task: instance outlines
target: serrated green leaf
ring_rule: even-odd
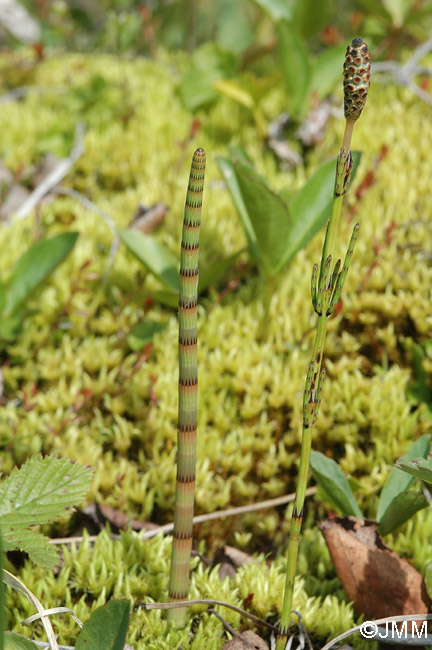
[[[311,66],[309,60],[308,50],[304,41],[296,31],[292,24],[286,21],[280,21],[277,26],[278,41],[277,52],[287,91],[288,104],[291,112],[297,115],[301,112],[306,112],[309,107],[305,100],[308,89],[311,73]]]
[[[274,277],[281,270],[286,257],[285,253],[290,229],[290,217],[288,209],[280,197],[271,190],[259,174],[251,167],[238,160],[234,165],[234,169],[239,189],[253,230],[254,236],[264,267],[267,276]]]
[[[425,458],[413,458],[410,460],[405,460],[401,459],[396,462],[396,467],[402,471],[407,473],[416,478],[428,483],[432,484],[432,454]]]
[[[10,632],[6,632],[5,637],[5,650],[38,650],[36,645],[29,640],[22,636],[15,633]]]
[[[33,531],[27,530],[28,526],[50,522],[65,514],[69,509],[83,500],[88,490],[92,475],[92,470],[82,465],[74,463],[66,459],[59,459],[52,457],[43,458],[39,455],[30,458],[20,469],[15,468],[8,477],[0,485],[0,524],[4,537],[4,543],[6,550],[18,548],[27,552],[37,562],[45,566],[55,566],[57,558],[54,548],[48,544],[47,539]]]
[[[252,259],[256,261],[261,269],[264,270],[264,264],[260,252],[253,227],[237,179],[233,164],[228,158],[218,157],[217,160],[222,176],[233,200],[237,212],[244,230],[248,244],[249,254]],[[247,164],[243,155],[237,159]]]
[[[316,0],[297,0],[294,7],[293,18],[293,23],[302,36],[307,39],[321,31],[330,21],[334,12],[334,0],[321,0],[317,3]]]
[[[265,11],[274,21],[278,21],[282,19],[290,20],[292,16],[292,12],[291,8],[286,0],[252,0],[255,4]]]
[[[6,289],[6,298],[4,310],[4,316],[11,316],[29,298],[32,293],[54,270],[72,250],[78,237],[78,232],[66,232],[49,239],[41,241],[33,246],[19,259],[14,268]]]
[[[406,492],[415,478],[395,467],[391,471],[389,476],[381,492],[378,506],[377,517],[377,521],[381,523],[387,510],[391,505],[394,499],[401,493]],[[410,445],[405,455],[399,461],[405,461],[420,456],[424,458],[428,453],[430,446],[430,436],[426,434]]]
[[[112,600],[107,604],[98,608],[93,612],[90,618],[84,625],[76,640],[75,650],[123,650],[125,644],[128,625],[129,623],[129,612],[130,606],[129,601]]]
[[[382,536],[386,535],[392,532],[402,525],[418,511],[428,506],[428,502],[423,494],[412,490],[398,493],[388,506],[379,522],[378,529]]]
[[[348,482],[345,476],[335,461],[325,456],[322,453],[311,450],[310,462],[313,474],[318,483],[336,509],[346,516],[353,515],[359,517],[363,516],[358,505],[355,500]]]
[[[162,283],[175,291],[179,291],[179,275],[177,259],[153,237],[149,235],[145,235],[135,230],[118,229],[118,233],[120,238],[130,251],[145,267],[150,272]]]
[[[4,546],[6,551],[19,550],[26,552],[34,563],[47,568],[54,569],[59,563],[59,556],[56,547],[49,542],[49,538],[43,535],[15,524],[9,525],[1,519],[5,537],[4,540]]]

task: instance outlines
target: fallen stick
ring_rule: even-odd
[[[279,506],[293,502],[295,498],[295,493],[260,502],[237,507],[196,516],[193,517],[193,524],[203,523],[209,521],[238,515]],[[160,533],[170,533],[173,529],[173,523],[170,523],[138,533],[141,539],[148,539],[154,537]],[[82,536],[65,538],[55,538],[49,541],[53,544],[63,544],[80,543],[84,540]],[[306,490],[305,496],[313,496],[316,492],[316,487],[311,487]],[[98,535],[93,535],[88,537],[91,542],[96,541]],[[111,534],[112,539],[120,539],[120,535]]]
[[[59,161],[57,165],[43,180],[33,191],[25,202],[21,206],[15,214],[16,219],[24,219],[49,192],[53,190],[67,174],[72,167],[85,151],[84,143],[83,139],[85,128],[83,123],[78,123],[75,132],[75,140],[69,156]]]

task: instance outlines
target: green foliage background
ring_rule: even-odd
[[[37,216],[0,228],[0,272],[5,279],[13,264],[35,239],[72,229],[81,233],[73,252],[31,304],[39,312],[28,318],[22,335],[3,352],[4,404],[0,411],[0,453],[5,474],[35,452],[57,454],[95,466],[97,472],[90,497],[115,506],[136,517],[160,523],[171,520],[174,496],[177,402],[177,319],[173,312],[144,302],[148,291],[158,285],[121,245],[111,267],[106,266],[113,235],[103,220],[69,197],[60,197],[41,205]],[[151,205],[162,200],[171,208],[157,238],[177,255],[189,163],[194,147],[203,146],[208,159],[201,256],[215,258],[235,253],[246,241],[227,192],[221,187],[216,161],[230,141],[244,145],[260,173],[277,189],[298,188],[316,167],[339,149],[343,120],[332,121],[322,146],[310,154],[307,169],[281,173],[273,156],[261,146],[251,114],[227,97],[200,114],[200,132],[189,141],[192,120],[175,91],[188,60],[184,54],[163,54],[158,61],[121,61],[107,55],[66,55],[34,64],[32,55],[22,51],[0,57],[2,89],[33,84],[44,91],[2,106],[1,159],[17,175],[52,150],[62,157],[69,152],[77,120],[86,120],[85,152],[64,181],[110,213],[119,227],[128,227],[139,200]],[[327,351],[328,372],[314,446],[338,459],[343,470],[359,481],[356,496],[364,512],[375,513],[378,494],[395,459],[404,453],[412,440],[432,430],[427,404],[413,404],[408,387],[414,379],[409,344],[423,342],[430,336],[431,238],[431,110],[405,90],[372,85],[367,107],[355,131],[353,147],[364,151],[356,185],[374,164],[382,144],[390,147],[355,215],[362,227],[345,289],[342,314],[331,320]],[[267,339],[258,340],[267,287],[250,269],[237,291],[220,296],[223,285],[205,295],[199,307],[199,432],[196,504],[198,513],[248,503],[294,490],[301,429],[301,398],[314,323],[308,290],[312,263],[319,259],[322,240],[319,235],[300,253],[279,280],[271,303]],[[65,563],[58,577],[27,564],[19,575],[47,607],[63,604],[72,607],[82,619],[111,596],[165,600],[170,540],[139,541],[132,533],[115,543],[104,533],[93,548],[87,543],[65,555]],[[307,532],[303,541],[295,607],[304,613],[308,630],[322,639],[347,629],[353,621],[352,608],[343,600],[323,541],[315,527]],[[268,565],[263,559],[221,583],[215,572],[209,574],[196,563],[190,596],[215,597],[237,603],[254,592],[252,609],[261,616],[274,615],[282,603],[283,559]],[[285,548],[287,531],[277,511],[198,528],[196,536],[210,547],[220,539],[268,551]],[[420,513],[388,542],[423,571],[430,560],[431,509]],[[133,615],[129,639],[139,648],[177,648],[189,631],[171,632],[167,639],[161,614],[138,611]],[[166,322],[166,330],[156,335],[149,357],[138,368],[139,353],[130,350],[126,336],[142,317]],[[222,648],[221,623],[192,609],[193,648]],[[266,122],[284,109],[283,93],[275,86],[262,108]],[[10,595],[10,625],[22,633],[18,622],[31,613],[19,596]],[[71,643],[77,634],[74,623],[59,616],[60,643]],[[382,242],[394,220],[391,243],[380,251],[377,267],[367,276],[374,257],[374,241]],[[346,241],[352,228],[346,209],[341,234]],[[237,276],[247,259],[240,257],[231,276]],[[238,628],[238,616],[228,612],[225,617]],[[430,359],[422,364],[430,378]]]

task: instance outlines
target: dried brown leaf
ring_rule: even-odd
[[[422,577],[417,570],[385,545],[377,530],[377,522],[354,517],[336,517],[322,522],[320,526],[331,555],[337,574],[343,585],[349,600],[353,600],[356,616],[364,614],[366,619],[376,619],[401,614],[427,614],[430,603]]]
[[[231,577],[235,576],[238,568],[243,565],[248,564],[253,561],[253,558],[248,554],[234,547],[227,545],[225,545],[216,550],[212,564],[212,567],[219,565],[218,572],[220,579],[222,580],[227,576]]]
[[[157,203],[156,205],[150,206],[139,204],[134,215],[133,220],[129,227],[142,231],[140,232],[147,234],[155,230],[162,224],[169,209],[164,203]]]
[[[240,634],[242,638],[235,637],[229,641],[223,646],[222,650],[269,650],[268,645],[261,637],[252,631],[248,630]]]

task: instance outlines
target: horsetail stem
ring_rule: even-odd
[[[347,49],[344,67],[344,110],[346,122],[342,145],[338,157],[332,211],[326,230],[320,267],[316,263],[312,270],[311,291],[313,307],[318,316],[318,323],[311,361],[308,368],[303,401],[303,427],[301,452],[296,494],[290,527],[285,588],[283,605],[276,646],[276,650],[285,650],[290,622],[300,534],[303,516],[303,510],[307,485],[312,437],[312,429],[318,415],[326,369],[321,368],[326,334],[328,317],[332,314],[339,299],[348,270],[356,241],[359,225],[355,225],[350,241],[343,266],[340,272],[341,260],[337,260],[333,269],[331,269],[334,258],[343,198],[349,186],[352,169],[352,161],[350,145],[353,128],[364,107],[369,86],[370,64],[368,46],[357,37]]]
[[[179,392],[177,469],[172,556],[169,589],[170,601],[182,601],[187,599],[189,584],[189,568],[192,543],[196,454],[198,373],[197,366],[197,307],[199,240],[201,212],[206,160],[204,150],[200,148],[193,154],[185,206],[181,247],[179,303]],[[183,627],[185,623],[186,611],[185,607],[168,610],[168,620],[178,627]]]

